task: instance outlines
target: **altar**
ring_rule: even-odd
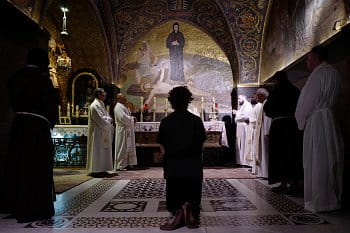
[[[136,146],[151,147],[157,147],[160,145],[156,141],[159,129],[160,122],[135,122],[135,136]],[[207,138],[204,144],[204,147],[215,147],[228,146],[228,142],[227,140],[225,124],[223,121],[204,121],[204,125],[206,132]]]
[[[54,146],[54,163],[55,167],[85,167],[86,163],[88,127],[87,125],[56,125],[51,133]],[[160,122],[135,122],[135,138],[139,163],[145,162],[148,165],[161,162],[162,158],[156,157],[159,153],[159,145],[156,141],[159,129]],[[209,151],[217,151],[228,146],[228,141],[227,141],[225,124],[221,121],[205,121],[204,125],[206,132],[207,138],[204,144],[206,154]],[[152,158],[142,158],[147,156]]]

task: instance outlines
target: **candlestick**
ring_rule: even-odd
[[[153,122],[155,122],[156,118],[156,106],[157,108],[156,103],[156,97],[153,97],[153,110],[154,108],[153,115]]]
[[[143,109],[143,98],[141,95],[140,100],[140,110],[142,113]]]
[[[212,112],[215,112],[215,97],[212,98],[213,101]]]
[[[61,116],[61,105],[58,105],[58,112],[60,118]]]
[[[68,101],[67,108],[67,117],[70,117],[70,104]]]
[[[143,98],[141,95],[140,100],[140,122],[143,122]]]
[[[72,114],[71,112],[72,117],[76,116],[75,115],[75,113],[74,110],[75,112],[74,104],[71,105]]]
[[[153,97],[153,104],[154,112],[156,112],[157,106],[156,97]]]
[[[106,110],[109,115],[110,110],[110,106],[108,105],[107,104],[106,109]]]
[[[165,102],[165,116],[167,116],[168,110],[168,100],[166,97]]]
[[[76,108],[76,116],[78,119],[79,115],[79,106],[77,104],[75,108]]]
[[[203,121],[204,118],[204,97],[201,97],[201,117]]]

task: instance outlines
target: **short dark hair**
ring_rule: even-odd
[[[328,59],[328,49],[322,46],[316,46],[311,49],[311,53],[312,53],[318,56],[320,61],[327,61]]]
[[[104,93],[105,93],[104,89],[102,88],[96,88],[94,91],[94,97],[96,98],[99,94]]]
[[[49,64],[48,52],[43,49],[39,48],[33,48],[28,52],[27,59],[27,63],[32,65],[36,65],[40,67],[41,68],[47,68]]]
[[[193,100],[192,95],[192,94],[186,86],[180,86],[173,88],[169,93],[168,99],[174,110],[188,109],[187,108],[189,103]]]
[[[174,26],[177,25],[179,29],[179,23],[177,22],[176,21],[173,25],[173,29],[174,31]]]

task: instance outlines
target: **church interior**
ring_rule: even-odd
[[[162,175],[162,160],[156,140],[160,121],[173,111],[167,97],[171,88],[185,84],[194,96],[188,109],[203,120],[207,135],[203,152],[204,172],[200,224],[198,229],[179,228],[178,232],[331,232],[350,232],[350,162],[350,112],[349,108],[350,96],[350,0],[107,0],[0,0],[0,89],[2,110],[0,114],[0,176],[3,176],[5,157],[9,154],[8,143],[14,113],[9,102],[7,83],[11,76],[26,64],[26,55],[31,48],[41,48],[48,52],[49,60],[50,78],[60,97],[58,122],[51,132],[54,148],[54,180],[65,187],[56,187],[55,215],[52,219],[27,223],[18,223],[6,213],[0,213],[0,232],[9,233],[98,232],[162,232],[158,227],[169,218],[165,202],[165,182]],[[267,181],[253,174],[250,167],[236,165],[235,158],[236,131],[233,110],[237,110],[237,96],[244,94],[249,100],[260,86],[272,91],[272,77],[278,71],[285,71],[289,81],[301,91],[310,74],[306,66],[307,55],[314,46],[325,46],[329,52],[329,61],[341,74],[342,84],[338,103],[334,111],[339,123],[344,142],[342,210],[332,213],[314,213],[304,209],[303,195],[296,196],[274,193]],[[135,136],[138,164],[149,169],[134,171],[122,171],[116,177],[104,178],[91,178],[86,174],[88,117],[89,106],[94,99],[93,91],[101,86],[107,92],[106,109],[112,116],[118,92],[127,96],[127,107],[137,120],[135,124]],[[183,36],[180,65],[173,72],[174,62],[167,41],[176,23]]]

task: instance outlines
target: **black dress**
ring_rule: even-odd
[[[302,132],[298,130],[298,129],[295,117],[295,111],[300,93],[300,91],[287,80],[282,80],[279,86],[273,90],[264,105],[264,111],[266,115],[272,119],[269,135],[269,153],[268,178],[269,184],[272,184],[283,181],[302,179],[303,175],[302,160]]]
[[[12,213],[19,222],[26,222],[49,218],[54,215],[54,208],[53,204],[54,198],[53,173],[53,146],[50,132],[57,120],[58,114],[58,104],[59,100],[57,92],[54,88],[51,81],[47,75],[37,67],[25,67],[17,73],[9,80],[8,85],[11,106],[16,113],[12,126],[10,134],[8,153],[5,159],[4,183],[2,212]]]
[[[164,161],[164,177],[166,180],[166,203],[168,211],[174,214],[185,202],[189,202],[192,206],[193,214],[196,218],[199,218],[202,189],[203,169],[202,156],[203,144],[206,138],[205,129],[202,120],[198,117],[187,111],[175,111],[161,121],[158,137],[157,141],[164,146],[165,150]]]

